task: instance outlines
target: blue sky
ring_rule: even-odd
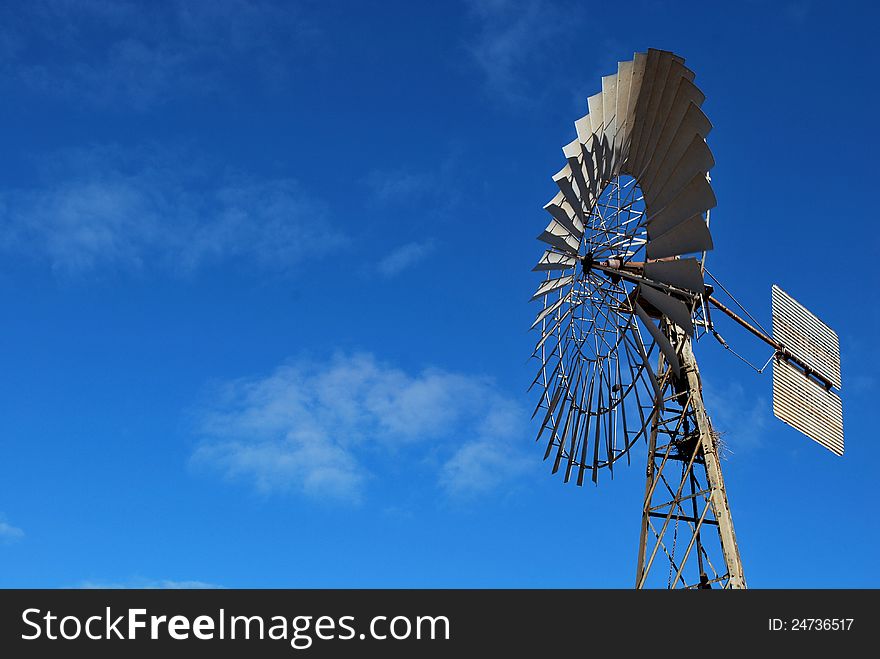
[[[128,3],[93,1],[5,4],[0,11],[0,257],[0,294],[4,302],[0,356],[0,587],[216,585],[223,587],[630,587],[634,578],[644,454],[598,487],[567,487],[549,473],[529,420],[533,305],[538,241],[562,153],[600,80],[637,49],[668,48],[685,57],[707,99],[716,194],[710,267],[763,322],[769,321],[770,285],[777,282],[840,333],[847,454],[840,459],[772,418],[769,374],[760,377],[707,339],[697,346],[710,413],[731,450],[724,469],[748,582],[757,587],[878,586],[874,403],[876,399],[877,247],[870,171],[876,171],[877,11],[842,2],[744,2],[723,10],[706,3],[557,3],[541,0],[432,3],[262,2]],[[769,354],[747,335],[730,328],[721,332],[737,349],[762,362]]]

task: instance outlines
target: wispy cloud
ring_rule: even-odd
[[[16,542],[22,539],[25,535],[23,530],[8,523],[0,516],[0,543],[9,544]]]
[[[386,256],[380,260],[377,266],[378,271],[384,276],[389,277],[395,276],[404,270],[418,263],[428,256],[435,248],[435,244],[433,240],[426,240],[406,243],[396,248]]]
[[[704,390],[705,404],[711,415],[714,429],[720,433],[725,449],[733,453],[756,449],[762,446],[765,433],[771,415],[772,405],[766,397],[749,393],[739,382],[730,382],[724,385],[716,385],[706,384]]]
[[[343,242],[339,233],[332,229],[325,206],[308,195],[293,179],[261,180],[244,175],[229,175],[210,163],[182,164],[192,159],[183,154],[144,149],[125,151],[111,146],[54,154],[39,186],[0,192],[0,224],[3,228],[0,249],[47,259],[55,270],[65,273],[81,273],[104,267],[135,269],[157,266],[184,273],[206,264],[232,259],[249,261],[274,270],[286,270]]]
[[[536,93],[538,83],[526,71],[547,71],[553,64],[551,54],[558,50],[554,46],[554,40],[563,38],[566,30],[570,29],[576,19],[575,9],[549,0],[470,0],[469,5],[476,24],[476,33],[469,47],[473,60],[483,75],[490,94],[506,102],[525,103]]]
[[[438,486],[451,495],[465,495],[496,486],[521,472],[525,464],[518,442],[523,441],[523,410],[499,394],[490,379],[433,369],[411,374],[366,354],[339,354],[325,361],[298,361],[280,367],[267,377],[235,381],[219,386],[200,416],[200,430],[205,438],[193,455],[194,463],[218,469],[230,477],[250,481],[260,492],[296,492],[310,496],[353,502],[360,500],[370,479],[380,477],[382,460],[411,461],[413,467],[436,455],[440,461],[435,475]]]
[[[422,172],[374,170],[365,177],[365,181],[375,201],[385,204],[407,204],[431,191],[432,177]]]
[[[460,178],[463,167],[459,153],[454,149],[435,162],[431,169],[388,170],[375,168],[360,181],[367,190],[367,202],[402,219],[386,230],[388,235],[392,235],[400,242],[387,253],[379,256],[375,264],[376,271],[383,277],[390,278],[428,258],[437,249],[437,243],[433,237],[424,235],[425,227],[434,227],[449,220],[461,202],[462,186]]]
[[[429,159],[431,163],[421,168],[414,164],[404,169],[396,168],[388,169],[378,168],[370,171],[361,181],[368,194],[368,200],[374,205],[390,208],[411,208],[417,206],[423,221],[426,214],[437,219],[448,213],[461,202],[463,185],[469,168],[458,145],[452,145],[442,154]]]
[[[6,80],[18,80],[34,90],[95,104],[111,105],[119,104],[142,109],[175,97],[220,89],[225,77],[237,75],[283,78],[309,54],[322,46],[315,25],[289,4],[266,1],[220,0],[213,2],[187,2],[143,3],[131,1],[80,0],[76,2],[38,1],[9,4],[0,9],[0,53],[4,54],[2,71]]]
[[[506,438],[522,438],[525,421],[520,407],[509,400],[497,399],[480,421],[476,439],[461,445],[443,465],[440,478],[441,485],[449,494],[467,496],[494,489],[526,470],[529,464],[533,462],[532,457],[510,445]]]
[[[219,589],[223,586],[205,582],[185,580],[181,581],[171,580],[165,580],[149,579],[136,577],[122,581],[103,581],[87,580],[79,583],[76,588],[85,589],[193,589],[197,590],[204,589]]]

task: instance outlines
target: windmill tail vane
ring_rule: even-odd
[[[552,178],[559,191],[544,207],[552,219],[538,238],[546,247],[533,270],[545,274],[532,299],[542,305],[531,328],[540,333],[533,355],[541,364],[531,388],[541,391],[533,416],[539,423],[538,439],[546,442],[544,457],[565,482],[598,482],[600,471],[624,458],[630,463],[634,446],[647,445],[647,475],[637,562],[636,587],[705,588],[744,588],[746,584],[718,453],[718,437],[705,407],[694,344],[709,333],[729,348],[714,327],[713,312],[728,317],[773,349],[773,407],[775,416],[836,454],[843,455],[843,440],[839,341],[834,331],[779,287],[772,286],[772,335],[743,308],[745,318],[718,299],[714,286],[706,283],[706,253],[714,248],[708,214],[717,205],[709,174],[715,162],[706,140],[712,126],[701,107],[705,98],[681,56],[654,48],[618,65],[617,73],[601,78],[601,91],[587,99],[589,113],[575,121],[576,138],[562,149],[567,164]]]

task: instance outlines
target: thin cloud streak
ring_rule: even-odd
[[[385,277],[392,277],[411,267],[416,265],[422,261],[434,251],[435,247],[435,243],[431,240],[423,241],[410,242],[396,248],[379,262],[377,266],[378,271]]]
[[[252,177],[228,175],[207,163],[187,167],[185,154],[145,149],[125,151],[112,147],[93,148],[54,155],[40,186],[0,192],[0,221],[4,228],[0,250],[46,260],[60,274],[81,274],[103,268],[134,270],[157,267],[177,273],[189,273],[205,265],[226,261],[244,261],[270,270],[285,271],[346,242],[330,224],[327,206],[307,194],[296,181],[289,179],[258,180]]]
[[[20,540],[26,535],[23,530],[6,522],[6,521],[0,518],[0,543],[7,544],[11,544]]]

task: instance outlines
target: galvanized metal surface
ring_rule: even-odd
[[[712,126],[699,108],[705,97],[693,82],[694,74],[684,66],[683,59],[669,52],[651,49],[646,53],[637,53],[633,60],[618,63],[617,73],[602,77],[601,91],[587,99],[589,113],[575,122],[577,138],[562,149],[568,164],[553,177],[561,192],[544,207],[558,222],[539,238],[565,253],[574,254],[574,244],[581,242],[588,215],[594,210],[602,192],[614,177],[625,174],[635,177],[643,193],[646,212],[640,226],[647,226],[648,253],[652,259],[706,251],[713,246],[706,223],[706,213],[716,202],[706,175],[715,162],[704,140]]]
[[[658,289],[648,285],[640,284],[638,288],[640,297],[646,301],[673,322],[683,329],[684,329],[688,336],[693,336],[694,332],[694,326],[692,320],[692,313],[685,304],[678,299]]]
[[[704,213],[715,206],[717,200],[707,179],[705,171],[696,174],[688,181],[666,205],[654,212],[649,212],[647,225],[649,237],[654,238],[659,236],[690,218],[696,215]]]
[[[772,285],[772,307],[773,337],[788,350],[798,357],[817,373],[823,376],[837,388],[841,388],[840,355],[839,340],[837,334],[828,326],[778,286]]]
[[[656,237],[652,237],[647,244],[646,252],[649,259],[662,259],[687,254],[704,252],[713,249],[713,242],[707,225],[702,215],[695,215]]]
[[[773,409],[776,417],[809,437],[838,455],[842,455],[844,451],[842,404],[839,397],[806,375],[801,370],[782,359],[775,359],[773,367]]]
[[[653,337],[660,350],[665,357],[673,372],[678,377],[680,370],[679,360],[674,347],[641,306],[636,303],[636,311],[638,316]]]
[[[705,288],[701,267],[699,262],[695,259],[680,259],[669,261],[659,261],[646,263],[644,267],[644,274],[646,278],[693,291],[702,294]]]
[[[533,269],[535,271],[558,270],[570,269],[576,267],[577,261],[575,257],[567,254],[561,254],[548,249]]]

